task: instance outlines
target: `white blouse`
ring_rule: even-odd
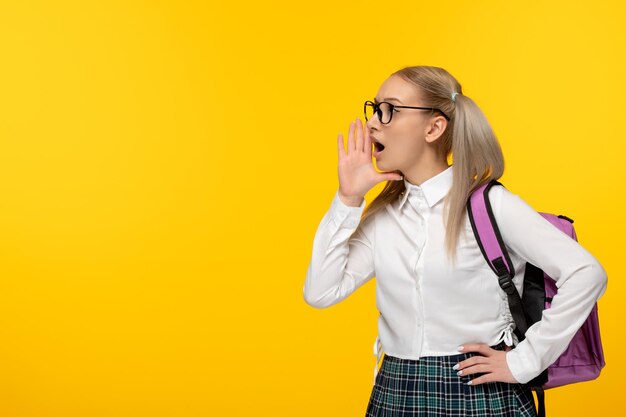
[[[376,275],[376,304],[380,313],[378,319],[378,336],[374,344],[387,354],[401,358],[416,359],[426,356],[456,355],[458,345],[469,343],[485,343],[492,346],[502,341],[515,348],[506,353],[507,364],[514,378],[521,383],[527,382],[539,374],[559,357],[588,316],[595,303],[606,290],[607,278],[605,270],[589,251],[554,226],[517,195],[498,185],[491,187],[489,194],[495,217],[516,273],[513,280],[521,296],[526,261],[540,268],[556,281],[558,292],[552,301],[551,308],[544,310],[542,320],[529,327],[521,343],[513,332],[515,326],[508,304],[506,293],[499,286],[497,277],[487,264],[477,243],[467,216],[465,228],[457,247],[457,266],[453,268],[444,254],[443,199],[452,185],[453,165],[418,186],[404,180],[407,191],[397,200],[364,221],[359,220],[367,202],[356,208],[345,205],[336,193],[328,211],[322,219],[315,234],[311,260],[307,270],[303,293],[305,301],[313,307],[324,308],[339,303]]]

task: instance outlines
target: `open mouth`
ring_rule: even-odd
[[[371,139],[374,146],[374,156],[381,153],[385,148],[386,147],[375,138],[373,136]]]

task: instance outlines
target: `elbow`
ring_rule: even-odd
[[[319,280],[313,266],[312,262],[307,269],[306,276],[303,288],[303,296],[304,300],[309,306],[320,309],[328,307],[333,304],[329,300],[328,292],[324,293],[319,285],[315,285]]]
[[[592,268],[595,273],[594,274],[598,289],[598,299],[605,293],[608,283],[608,276],[603,266],[596,260],[592,265]]]
[[[324,299],[320,297],[313,297],[310,293],[306,291],[306,286],[303,292],[303,296],[304,300],[309,306],[320,309],[326,308],[330,306],[330,304],[326,302],[324,302]]]
[[[303,296],[304,300],[309,306],[320,309],[327,308],[333,304],[330,297],[329,297],[328,293],[324,294],[320,294],[319,291],[313,291],[313,288],[309,286],[309,279],[307,279],[303,288]]]

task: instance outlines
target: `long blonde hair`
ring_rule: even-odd
[[[452,186],[444,201],[445,242],[446,252],[453,265],[456,263],[456,249],[460,233],[464,226],[467,213],[467,201],[472,192],[483,184],[493,179],[500,179],[504,170],[504,159],[501,148],[496,136],[482,111],[470,97],[463,95],[461,84],[443,68],[431,66],[409,66],[390,74],[400,76],[420,89],[424,101],[419,105],[441,109],[450,119],[444,132],[437,140],[440,156],[447,158],[452,157],[454,167]],[[361,222],[397,199],[405,189],[404,181],[387,181],[382,191],[365,209],[361,217]],[[458,93],[453,103],[452,96],[454,92]]]

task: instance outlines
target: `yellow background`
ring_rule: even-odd
[[[305,304],[302,291],[315,231],[338,186],[336,139],[361,112],[364,100],[373,98],[389,73],[408,65],[437,65],[450,71],[485,112],[501,142],[507,163],[502,183],[538,210],[573,217],[580,242],[599,259],[609,274],[608,291],[598,304],[607,365],[598,380],[547,391],[549,416],[609,415],[612,405],[622,400],[623,322],[624,152],[626,10],[622,2],[380,1],[255,2],[151,1],[2,1],[0,8],[0,178],[0,413],[1,417],[96,416],[363,416],[372,387],[372,346],[376,333],[374,279],[339,305],[321,311]],[[369,203],[382,188],[381,183],[366,196]]]

